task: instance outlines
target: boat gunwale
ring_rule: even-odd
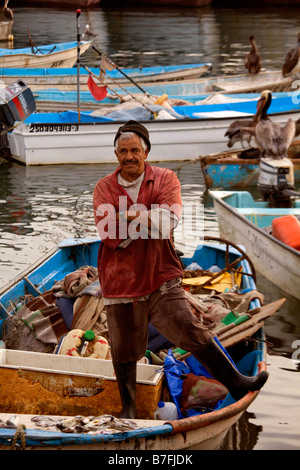
[[[199,158],[201,163],[206,164],[221,164],[219,165],[226,164],[239,165],[248,164],[252,165],[254,164],[258,164],[260,160],[259,158],[257,159],[244,159],[236,157],[222,157],[218,159],[210,159],[210,157],[206,156],[204,157],[200,156]],[[291,162],[300,164],[300,158],[288,158]]]
[[[176,433],[189,431],[205,427],[210,425],[221,420],[228,419],[246,410],[249,406],[255,399],[259,393],[259,389],[258,391],[250,391],[243,397],[239,400],[219,409],[213,411],[209,413],[206,413],[185,418],[178,420],[168,421],[164,424],[168,423],[171,424],[173,428],[172,435]],[[266,363],[265,361],[260,361],[258,364],[258,372],[265,371],[267,370]]]

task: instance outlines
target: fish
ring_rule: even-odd
[[[12,429],[16,429],[21,426],[22,426],[23,430],[27,428],[22,424],[21,423],[20,417],[16,415],[12,415],[14,416],[9,417],[6,421],[0,420],[0,427],[3,428]]]
[[[16,428],[20,425],[21,421],[20,422],[20,417],[16,415],[14,415],[12,416],[6,420],[6,424],[12,426],[16,427]]]
[[[40,416],[40,415],[32,417],[31,420],[38,426],[53,430],[54,429],[66,433],[76,433],[103,434],[125,432],[129,430],[133,430],[139,427],[134,421],[130,421],[125,419],[117,418],[112,415],[106,414],[107,415],[93,416],[83,416],[79,415],[72,417],[54,417]]]

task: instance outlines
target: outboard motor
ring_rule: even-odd
[[[290,207],[290,199],[289,190],[294,192],[294,169],[293,164],[290,159],[285,157],[281,159],[261,158],[259,166],[258,188],[265,200],[269,200],[270,204],[274,205],[277,207]]]
[[[4,131],[8,131],[18,121],[22,121],[32,114],[36,109],[35,99],[34,98],[30,88],[21,78],[0,91],[0,117],[1,139],[1,150],[8,147],[7,137]]]

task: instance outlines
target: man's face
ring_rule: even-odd
[[[149,154],[148,150],[145,152],[141,144],[140,137],[135,135],[129,139],[119,140],[117,149],[115,151],[118,160],[121,167],[121,176],[128,181],[132,181],[138,178],[142,174],[144,170],[145,160]]]

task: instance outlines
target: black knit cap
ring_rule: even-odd
[[[115,144],[117,139],[120,137],[121,133],[126,132],[132,132],[138,135],[143,138],[143,139],[147,145],[149,152],[151,148],[151,144],[149,138],[149,133],[148,131],[143,125],[136,121],[132,120],[130,120],[118,129],[114,140],[114,144]]]

